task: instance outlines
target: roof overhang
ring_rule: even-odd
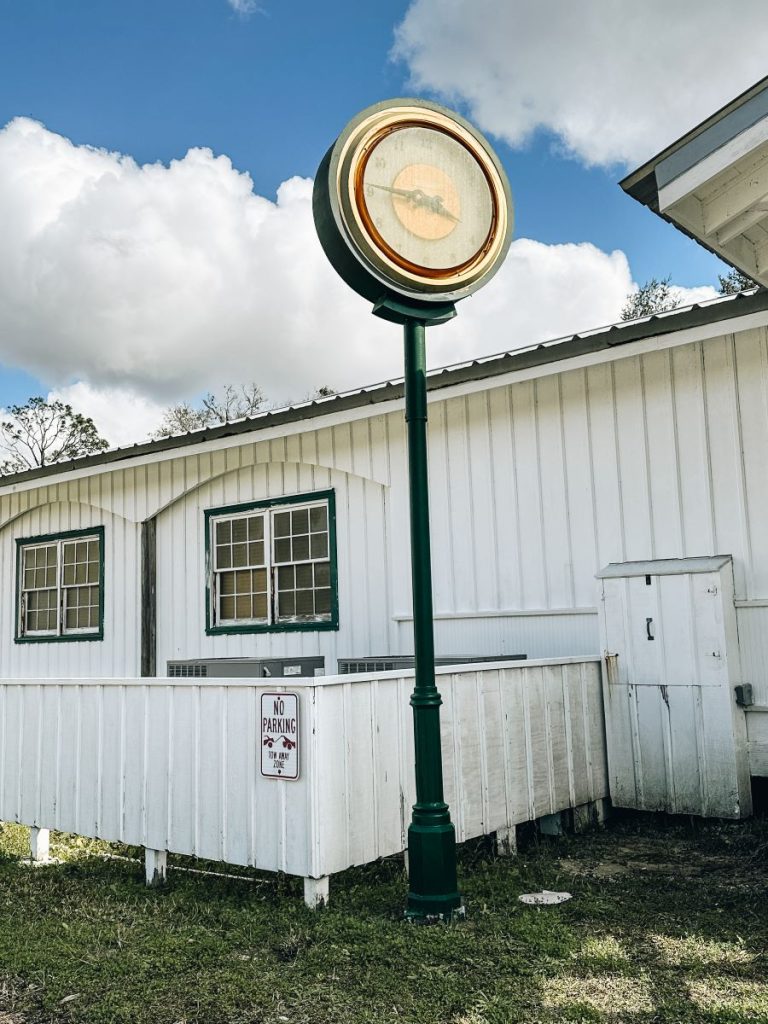
[[[621,188],[758,283],[768,287],[768,78],[765,78],[622,181]]]

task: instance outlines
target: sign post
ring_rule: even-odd
[[[415,685],[410,701],[413,711],[416,799],[408,832],[409,884],[406,917],[419,921],[447,920],[464,914],[456,873],[455,830],[444,798],[440,725],[441,698],[435,682],[427,452],[426,326],[443,323],[456,315],[455,304],[488,281],[502,263],[511,241],[512,217],[511,194],[504,170],[486,139],[466,120],[438,105],[413,98],[380,103],[363,111],[349,123],[322,161],[314,183],[313,212],[319,239],[332,265],[349,286],[373,303],[373,314],[403,326],[405,412],[407,428],[415,666]]]

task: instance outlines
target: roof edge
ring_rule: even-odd
[[[431,392],[451,386],[554,363],[595,352],[604,351],[658,335],[667,334],[768,310],[768,289],[758,287],[740,293],[719,297],[710,301],[543,342],[536,345],[428,371],[427,390]],[[70,473],[81,469],[127,462],[145,455],[180,449],[193,445],[260,431],[290,423],[312,420],[326,414],[362,408],[402,398],[404,394],[403,381],[398,379],[333,396],[265,412],[255,416],[183,434],[133,445],[0,477],[0,491],[15,484]]]

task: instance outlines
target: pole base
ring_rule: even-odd
[[[427,923],[431,920],[442,921],[465,916],[462,897],[457,887],[455,844],[455,829],[450,820],[447,824],[431,825],[410,824],[408,836],[409,881],[406,916],[409,920]]]

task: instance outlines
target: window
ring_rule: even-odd
[[[334,492],[318,494],[206,511],[206,533],[208,572],[208,632],[252,632],[265,630],[338,628],[335,557]]]
[[[75,531],[57,535],[17,540],[17,641],[87,640],[103,638],[103,526],[84,531]]]

